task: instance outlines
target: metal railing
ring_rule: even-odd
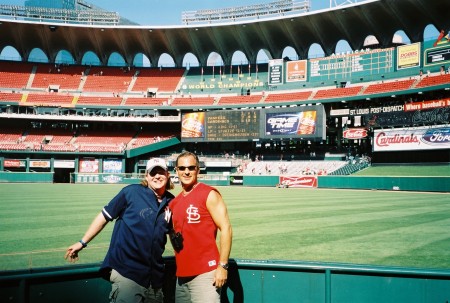
[[[279,302],[282,294],[282,302],[321,302],[325,303],[338,302],[354,303],[365,302],[382,302],[387,303],[408,302],[412,303],[429,302],[448,302],[450,298],[450,269],[429,269],[390,267],[332,263],[291,261],[257,260],[230,260],[230,265],[227,284],[222,290],[222,299],[226,302]],[[4,272],[0,274],[0,302],[15,302],[24,303],[81,301],[86,302],[108,303],[108,294],[111,289],[110,283],[100,277],[99,264],[75,265],[30,271]],[[163,288],[165,295],[165,302],[174,302],[175,284],[175,263],[173,257],[166,257],[166,277]]]
[[[99,10],[81,10],[61,9],[37,7],[29,7],[13,5],[0,5],[0,16],[3,17],[15,20],[27,20],[41,22],[46,22],[71,23],[77,24],[100,25],[117,25],[120,21],[120,17],[118,13]]]
[[[310,11],[310,0],[301,1],[297,2],[292,0],[281,0],[281,1],[252,5],[215,9],[206,9],[194,11],[186,11],[182,13],[182,24],[202,23],[227,22],[249,19],[258,19],[267,17],[282,16],[295,13],[307,12]]]

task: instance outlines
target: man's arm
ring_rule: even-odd
[[[209,193],[206,205],[211,215],[213,220],[220,231],[220,243],[219,254],[220,252],[219,261],[221,263],[228,263],[229,258],[232,244],[232,229],[228,214],[226,205],[221,195],[216,191],[214,190]],[[219,265],[216,271],[214,281],[214,285],[219,288],[223,286],[226,282],[228,273],[226,269]]]
[[[98,234],[101,232],[108,222],[101,211],[95,218],[84,235],[81,240],[82,241],[87,244]],[[81,242],[77,242],[70,246],[67,250],[64,258],[69,260],[71,262],[76,262],[78,259],[78,252],[85,248]]]

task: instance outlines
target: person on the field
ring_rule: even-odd
[[[202,303],[207,302],[220,302],[221,289],[227,281],[228,273],[228,263],[232,242],[232,229],[224,200],[218,190],[203,183],[198,182],[198,175],[200,171],[199,158],[192,152],[183,152],[176,158],[176,169],[179,180],[182,186],[182,191],[171,203],[169,207],[172,211],[174,231],[181,234],[182,241],[181,246],[175,249],[175,256],[177,269],[176,274],[177,278],[175,299],[177,303],[192,302]],[[217,230],[220,230],[220,251],[216,243]]]
[[[173,188],[165,160],[160,158],[154,158],[147,161],[145,177],[140,184],[134,184],[126,186],[111,200],[95,218],[81,240],[70,246],[66,251],[65,258],[72,262],[76,262],[80,251],[101,232],[108,222],[116,220],[113,231],[109,248],[101,268],[102,273],[112,284],[112,289],[110,295],[110,302],[163,303],[163,294],[162,290],[164,273],[164,264],[162,255],[165,249],[169,224],[171,215],[168,205],[174,197],[168,190]]]

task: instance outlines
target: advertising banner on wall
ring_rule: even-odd
[[[29,165],[30,163],[30,168],[50,168],[50,161],[44,160],[30,160]]]
[[[7,168],[13,168],[26,167],[26,162],[25,160],[9,159],[5,159],[4,162],[4,167]]]
[[[349,128],[343,131],[343,138],[350,139],[350,140],[353,139],[353,140],[366,138],[368,134],[367,129],[363,128]]]
[[[74,168],[75,166],[75,161],[73,160],[55,160],[54,163],[54,168],[68,168],[66,169]]]
[[[297,61],[291,61],[286,63],[286,82],[293,82],[306,81],[307,79],[307,60],[301,60]]]
[[[81,159],[79,162],[79,172],[84,173],[98,173],[99,171],[99,161],[96,159]]]
[[[204,138],[205,134],[205,112],[199,112],[197,113],[187,113],[182,115],[181,134],[181,139],[189,139]]]
[[[316,127],[317,117],[317,111],[313,110],[308,111],[304,111],[288,113],[267,113],[266,118],[266,127],[265,131],[266,135],[283,135],[287,136],[296,135],[313,135],[315,131]]]
[[[103,161],[103,172],[106,173],[122,173],[122,169],[123,165],[121,160],[115,160],[109,159]]]
[[[330,116],[334,117],[343,116],[351,117],[358,116],[362,116],[362,125],[369,127],[382,127],[409,125],[433,124],[438,125],[448,123],[450,115],[450,98],[444,98],[446,99],[424,101],[393,105],[383,106],[364,107],[351,109],[346,109],[330,110]]]
[[[288,108],[276,109],[265,109],[263,112],[262,129],[264,129],[263,138],[273,139],[278,138],[285,138],[318,139],[325,139],[325,115],[323,105],[316,105],[314,106],[309,106]]]
[[[416,67],[420,65],[420,53],[421,55],[420,48],[420,43],[412,43],[414,44],[405,45],[397,47],[397,69],[402,69],[407,68]]]
[[[383,129],[374,131],[373,150],[375,152],[386,151],[425,150],[446,149],[450,149],[450,126],[437,126],[433,127],[420,127],[396,129]]]
[[[309,187],[307,188],[317,187],[317,177],[313,176],[280,176],[280,185],[284,185],[286,187]]]

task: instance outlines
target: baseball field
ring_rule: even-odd
[[[364,190],[301,189],[293,188],[286,189],[231,186],[218,188],[226,201],[234,233],[231,257],[235,259],[276,260],[296,260],[426,268],[450,268],[450,193],[440,193]],[[70,266],[63,258],[66,248],[81,238],[90,223],[103,207],[124,185],[35,184],[0,184],[0,271],[58,266]],[[80,254],[80,263],[96,263],[101,262],[108,247],[112,229],[114,223],[110,223]],[[174,254],[169,243],[166,252],[167,257]],[[179,184],[172,192],[177,194],[180,190]]]

